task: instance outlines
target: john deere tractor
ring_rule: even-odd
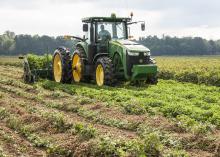
[[[76,38],[78,40],[77,44],[72,56],[68,49],[64,47],[60,47],[55,50],[53,57],[53,62],[52,66],[54,78],[56,82],[66,83],[77,82],[90,82],[91,80],[95,80],[97,85],[100,86],[107,85],[111,86],[121,80],[136,81],[147,81],[148,83],[155,84],[157,83],[157,67],[154,61],[150,55],[150,50],[144,46],[136,42],[129,40],[129,25],[139,22],[132,22],[132,18],[126,18],[118,17],[114,14],[112,14],[111,17],[90,17],[82,19],[83,27],[84,37],[82,38],[71,36],[65,36],[66,39]],[[143,21],[141,24],[141,29],[144,30],[145,28],[145,24]]]

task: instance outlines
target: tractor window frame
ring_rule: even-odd
[[[95,42],[96,44],[99,43],[98,38],[98,23],[103,22],[109,23],[107,22],[112,23],[108,21],[96,21],[95,23],[94,21],[95,27],[95,32],[94,30],[95,35],[94,33],[95,37]],[[127,26],[127,22],[123,21],[120,22],[123,23],[125,31],[124,34],[125,32],[125,39],[128,39],[128,33]]]

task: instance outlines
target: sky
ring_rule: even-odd
[[[27,34],[36,35],[34,34],[55,36],[64,35],[82,35],[82,25],[81,20],[83,17],[98,16],[110,16],[113,12],[117,16],[128,17],[132,11],[134,15],[133,20],[144,20],[146,23],[146,30],[142,33],[140,25],[136,25],[131,28],[132,35],[136,37],[142,36],[155,35],[162,37],[163,34],[166,35],[182,37],[189,36],[195,37],[197,36],[209,39],[220,39],[220,0],[141,0],[0,0],[0,34],[3,34],[7,30],[13,31],[17,34]]]

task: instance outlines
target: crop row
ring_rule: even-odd
[[[198,84],[204,84],[209,85],[220,86],[220,56],[215,56],[217,57],[157,57],[157,61],[159,68],[159,78],[166,79],[172,79],[184,82],[190,82]]]
[[[17,92],[18,95],[22,95],[27,98],[37,100],[46,105],[47,107],[60,109],[64,111],[67,111],[76,113],[80,116],[98,123],[110,126],[114,126],[123,129],[134,130],[138,127],[139,123],[132,122],[132,123],[127,121],[114,119],[115,118],[107,118],[100,116],[99,112],[97,112],[83,108],[81,105],[88,103],[94,102],[94,100],[87,98],[81,97],[79,102],[75,101],[75,105],[74,105],[67,103],[62,104],[58,103],[52,103],[45,101],[41,96],[40,98],[38,94],[33,96],[28,94],[29,93],[24,94]],[[182,128],[183,130],[190,131],[196,134],[205,133],[208,131],[211,131],[212,127],[211,125],[205,124],[200,123],[193,118],[188,117],[188,116],[176,113],[178,111],[169,112],[169,116],[167,110],[171,109],[168,107],[169,108],[164,108],[158,110],[163,112],[167,116],[176,117],[176,120],[179,128]],[[142,103],[134,102],[126,104],[126,101],[125,104],[120,104],[123,106],[125,114],[144,114],[145,112],[149,112],[152,114],[157,114],[155,113],[151,113],[152,111],[155,112],[153,106],[154,108],[156,103],[157,104],[163,103],[161,102],[150,102],[152,103],[150,107],[142,105],[139,105]],[[73,91],[71,86],[63,85],[56,86],[52,85],[50,86],[49,89],[54,88],[58,88],[62,90],[65,89],[64,91],[73,94],[72,91]],[[7,84],[11,85],[11,81],[7,80],[8,81],[3,81],[1,82]],[[13,85],[17,84],[18,87],[22,87],[20,83],[16,83],[14,81]],[[43,87],[48,88],[48,82],[43,84]],[[26,90],[30,90],[30,86],[29,88],[27,85]],[[59,96],[59,93],[55,94],[54,96]],[[174,110],[176,109],[171,107],[172,109]],[[173,115],[176,114],[178,115]]]
[[[174,81],[161,81],[158,86],[151,86],[147,88],[139,88],[139,89],[131,87],[126,88],[115,88],[107,87],[100,89],[92,85],[64,85],[60,84],[50,81],[45,81],[41,84],[44,88],[52,90],[58,89],[71,94],[77,94],[86,96],[104,102],[108,103],[110,105],[119,105],[124,107],[124,111],[128,114],[142,114],[147,112],[151,114],[157,114],[157,112],[161,112],[167,117],[176,118],[177,116],[184,115],[198,122],[198,124],[201,123],[200,127],[205,124],[208,128],[212,127],[211,124],[220,127],[220,111],[219,100],[220,102],[219,89],[216,87],[207,87],[190,84],[181,84]],[[199,93],[196,96],[195,93]]]
[[[11,88],[7,90],[16,94],[25,97],[35,100],[45,105],[49,108],[55,108],[60,110],[73,112],[85,118],[94,122],[120,128],[127,126],[125,129],[130,129],[126,123],[122,125],[117,123],[119,121],[112,121],[99,116],[97,112],[83,109],[80,107],[92,103],[96,103],[100,101],[105,105],[111,107],[121,107],[124,111],[125,114],[137,114],[141,115],[146,113],[155,114],[160,114],[161,111],[165,115],[165,112],[159,109],[165,104],[169,104],[173,98],[175,103],[186,103],[187,104],[191,101],[196,101],[196,106],[193,102],[191,105],[205,110],[211,106],[217,106],[219,103],[218,88],[212,87],[199,86],[191,84],[186,84],[182,85],[174,81],[163,81],[159,83],[159,86],[151,86],[142,88],[130,87],[131,86],[125,87],[122,86],[113,88],[109,87],[98,88],[93,85],[84,84],[76,85],[75,84],[67,85],[58,84],[50,81],[39,82],[33,86],[24,86],[24,90],[16,91],[16,88],[12,89],[14,85],[22,89],[22,83],[18,83],[17,81],[4,80],[0,83],[10,85]],[[100,153],[104,153],[108,154],[107,150],[112,149],[117,154],[131,152],[130,147],[127,146],[132,144],[131,149],[133,150],[133,144],[139,143],[138,149],[144,150],[140,143],[144,144],[144,138],[148,138],[156,140],[159,139],[159,142],[155,142],[159,149],[159,152],[163,151],[163,145],[166,146],[172,143],[176,143],[175,141],[169,142],[171,138],[165,138],[164,133],[157,130],[150,129],[145,125],[143,130],[140,125],[134,127],[142,140],[137,139],[127,142],[115,140],[108,137],[100,137],[98,143],[109,143],[112,148],[104,148],[100,151],[101,147],[94,149]],[[187,132],[190,131],[203,134],[212,129],[212,126],[202,120],[199,120],[188,115],[180,113],[165,116],[173,118],[175,119],[180,127]],[[40,86],[52,90],[53,97],[59,99],[66,96],[56,90],[60,90],[66,93],[71,94],[73,99],[76,97],[78,98],[77,103],[72,106],[69,104],[44,103],[44,97],[35,93],[41,93],[43,89],[39,89]],[[180,149],[179,148],[178,144],[174,144],[178,147],[172,146],[174,149],[173,153]],[[54,119],[54,117],[50,115],[49,116],[41,115],[44,117]],[[57,124],[63,124],[61,119]],[[155,134],[150,137],[151,133],[157,133]],[[28,95],[28,91],[33,94]],[[56,128],[56,123],[52,123]],[[144,154],[148,153],[145,149]],[[167,90],[170,85],[171,89]],[[199,90],[201,92],[197,94]],[[182,151],[177,151],[179,153]],[[142,134],[146,133],[146,135]]]
[[[96,156],[100,156],[104,155],[107,156],[111,155],[118,156],[126,156],[129,154],[133,156],[143,155],[144,157],[146,154],[151,155],[158,156],[162,150],[161,138],[159,134],[152,132],[145,133],[141,132],[140,134],[143,139],[137,139],[126,141],[119,140],[115,140],[107,136],[100,137],[94,142],[90,143],[93,151],[89,154],[93,154]],[[72,154],[73,152],[60,146],[54,144],[51,139],[49,139],[40,135],[34,131],[33,125],[29,125],[25,124],[24,120],[18,116],[11,113],[5,108],[1,107],[0,110],[0,116],[1,120],[5,120],[8,127],[15,130],[21,134],[25,137],[32,143],[36,146],[39,147],[47,148],[47,152],[51,154],[58,154],[67,156]],[[51,123],[55,127],[65,128],[63,124],[66,124],[61,115],[55,115],[52,113],[41,113],[44,117],[48,118]],[[76,124],[72,130],[71,128],[71,133],[76,134],[82,134],[86,137],[92,137],[88,133],[88,129],[85,130],[83,124]],[[176,148],[172,150],[167,151],[167,156],[171,156],[175,154],[187,156],[185,152],[180,150]],[[35,113],[37,111],[31,110]],[[89,132],[91,132],[90,130],[89,128]]]
[[[27,93],[16,93],[23,96],[31,100],[36,100],[43,104],[49,108],[54,108],[65,111],[76,113],[80,116],[85,118],[91,121],[109,126],[117,127],[118,128],[130,130],[134,130],[134,131],[138,130],[141,123],[137,123],[111,118],[107,118],[98,112],[97,112],[83,108],[84,104],[84,102],[82,107],[81,101],[77,103],[77,101],[75,101],[74,105],[71,103],[52,103],[42,99],[44,99],[45,98],[32,95],[32,96]],[[187,116],[183,115],[178,115],[175,120],[178,127],[183,131],[187,132],[189,131],[195,134],[205,134],[212,131],[212,126],[203,124]],[[57,98],[58,99],[63,97],[63,96],[60,92],[56,90],[50,94]],[[75,94],[73,97],[72,95],[72,100],[75,100],[76,96]],[[89,98],[86,99],[88,103],[88,99]],[[89,102],[93,102],[94,101],[89,101]],[[39,93],[43,93],[42,91]],[[68,91],[68,88],[64,88],[67,89]],[[16,84],[15,82],[14,85]],[[52,86],[55,87],[57,86]]]
[[[136,122],[130,122],[122,120],[120,120],[112,118],[106,118],[102,116],[97,112],[90,110],[84,109],[81,105],[85,103],[86,102],[92,102],[87,100],[89,100],[87,97],[84,102],[83,99],[84,101],[83,97],[79,102],[75,101],[75,105],[74,105],[67,103],[62,104],[58,103],[51,103],[43,100],[43,98],[38,95],[31,95],[27,93],[23,93],[14,89],[13,92],[14,92],[19,95],[29,99],[31,100],[33,99],[39,101],[43,104],[50,108],[56,108],[65,111],[77,113],[78,115],[83,117],[94,122],[110,126],[112,126],[123,129],[132,130],[136,130],[139,124],[139,122],[135,123]],[[206,123],[201,123],[195,120],[195,118],[191,118],[185,114],[180,113],[183,112],[180,110],[181,106],[176,110],[175,106],[169,106],[164,109],[164,108],[158,110],[163,112],[166,116],[176,118],[176,122],[178,127],[187,132],[189,131],[195,134],[205,134],[212,131],[214,126],[210,124]],[[124,109],[127,114],[142,114],[150,110],[149,109],[149,108],[144,107],[144,105],[140,105],[136,102],[133,102],[132,106],[131,104],[123,105]],[[11,84],[11,81],[6,81],[3,83],[10,84]],[[69,89],[65,87],[65,92]],[[52,87],[58,87],[53,85]],[[20,86],[19,82],[17,85]],[[29,88],[25,87],[30,90],[30,86]],[[152,109],[150,111],[154,109],[152,107]],[[190,111],[186,111],[187,113]],[[14,84],[15,86],[15,81]]]
[[[217,57],[156,57],[156,59],[159,69],[159,75],[158,73],[159,78],[169,80],[167,79],[171,79],[183,82],[190,82],[198,84],[204,84],[209,85],[220,86],[220,56],[215,56]],[[39,56],[31,54],[27,54],[27,58],[30,64],[30,68],[33,69],[44,69],[50,67],[52,60],[52,56],[50,55]],[[18,60],[14,61],[10,61],[10,59],[6,59],[2,58],[0,64],[1,65],[22,66],[22,62]]]
[[[123,127],[122,128],[128,124],[114,123],[118,121],[113,121],[99,117],[97,115],[90,111],[83,111],[83,110],[78,108],[78,111],[76,110],[79,114],[86,118],[91,119],[93,122],[94,120],[97,122],[106,123],[106,125],[119,127],[119,128]],[[157,133],[158,134],[153,136],[158,136],[159,140],[160,145],[166,145],[171,146],[175,149],[168,154],[173,153],[183,153],[183,151],[177,151],[181,148],[180,147],[176,145],[176,140],[172,139],[170,136],[163,133],[158,130]],[[60,129],[67,125],[61,125],[64,124],[60,114],[56,115],[58,114],[53,113],[48,116],[46,113],[38,111],[37,113],[41,114],[39,115],[45,115],[45,113],[47,118],[48,117],[54,119],[55,116],[57,120],[56,120],[51,124],[54,124],[56,126],[64,126],[62,127],[57,127],[60,128]],[[47,107],[52,107],[49,105],[52,105],[53,108],[58,108],[64,110],[71,111],[75,112],[74,106],[68,106],[67,108],[63,105],[54,104],[50,104],[44,103]],[[23,96],[31,99],[30,95],[27,94],[29,93],[25,93],[21,91],[19,92],[14,88],[12,89],[8,89],[6,90],[17,94],[20,96]],[[33,100],[37,100],[43,103],[42,99],[32,97]],[[29,110],[34,113],[35,112],[36,112],[36,109],[32,108]],[[148,133],[153,133],[156,131],[154,130],[150,130],[152,131]],[[119,149],[117,146],[113,146],[115,147],[114,150]],[[13,85],[17,85],[15,81]],[[106,137],[105,140],[110,139]],[[60,94],[58,94],[53,95],[56,96]],[[145,128],[147,128],[147,125],[145,125]],[[140,127],[138,127],[138,130],[140,130]],[[175,143],[175,145],[172,145],[172,143]],[[125,129],[130,129],[129,127]],[[137,128],[137,126],[133,127],[136,128]],[[7,85],[7,82],[3,82],[6,83]],[[31,106],[33,105],[28,104]],[[89,113],[88,115],[86,114]],[[122,140],[121,142],[123,143]],[[147,136],[146,134],[145,136]],[[54,105],[56,106],[53,106]]]

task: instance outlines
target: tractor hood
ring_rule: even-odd
[[[118,41],[114,41],[120,44],[125,47],[128,51],[135,52],[150,52],[150,50],[146,47],[136,42],[128,40],[116,40]]]

